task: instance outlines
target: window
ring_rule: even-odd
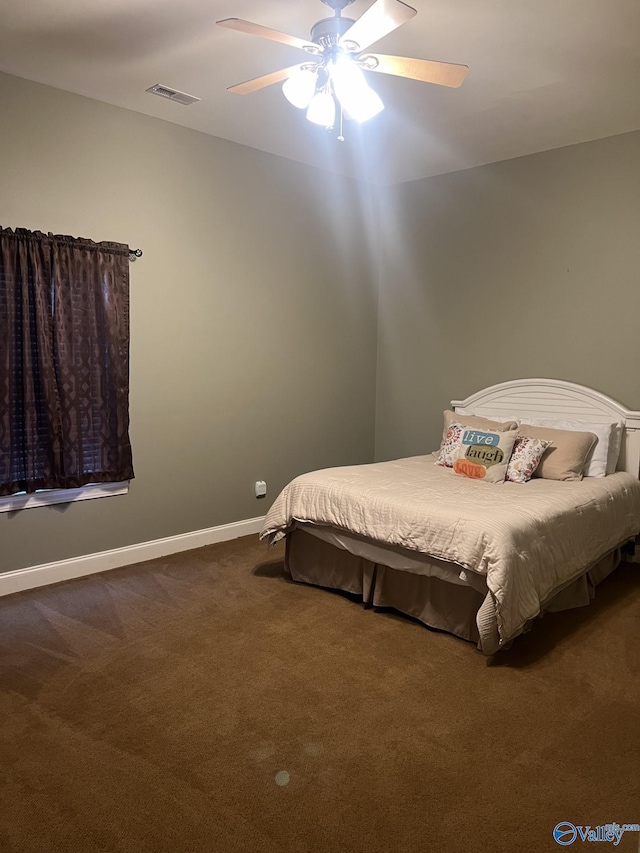
[[[0,229],[0,503],[3,496],[20,495],[22,499],[42,490],[77,490],[91,484],[123,483],[134,477],[129,432],[129,267],[127,246],[16,229]]]

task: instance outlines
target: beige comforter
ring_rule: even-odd
[[[434,464],[432,456],[422,456],[381,463],[329,469],[304,474],[287,485],[268,512],[260,536],[274,542],[283,537],[296,521],[330,525],[376,540],[434,556],[486,576],[501,645],[519,634],[527,621],[537,616],[544,601],[581,574],[598,559],[640,531],[640,481],[621,472],[599,479],[565,482],[535,479],[526,484],[506,483],[499,485],[467,479]]]

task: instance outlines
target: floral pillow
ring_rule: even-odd
[[[517,429],[500,432],[484,429],[475,429],[454,421],[450,425],[442,442],[436,463],[441,466],[450,467],[457,474],[474,479],[481,479],[487,482],[498,483],[504,482],[508,464],[518,432]]]
[[[545,452],[553,442],[541,439],[518,435],[516,439],[508,466],[506,477],[508,481],[520,483],[528,482],[537,468]]]

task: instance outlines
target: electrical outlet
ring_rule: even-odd
[[[261,498],[265,496],[267,492],[267,486],[266,482],[261,480],[255,482],[255,494],[256,498]]]

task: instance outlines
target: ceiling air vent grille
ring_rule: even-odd
[[[183,92],[178,91],[158,83],[146,90],[148,92],[184,105],[190,105],[200,101],[201,99]]]

